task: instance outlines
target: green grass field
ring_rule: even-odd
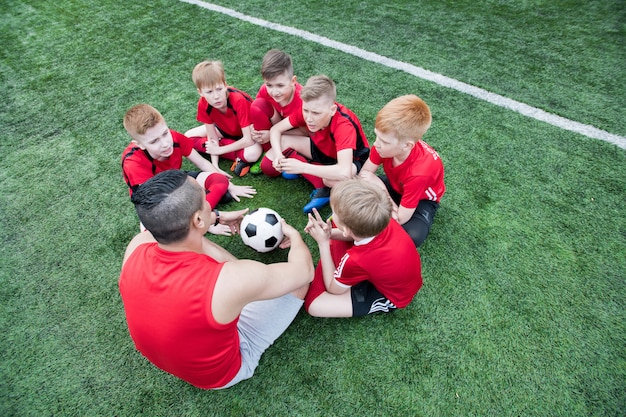
[[[0,416],[626,416],[626,151],[618,146],[564,130],[402,72],[306,40],[178,1],[17,0],[0,2],[0,131]],[[135,350],[127,330],[117,284],[123,250],[139,226],[120,171],[120,154],[129,140],[120,121],[126,109],[143,101],[160,109],[172,129],[184,131],[194,126],[197,94],[190,78],[194,64],[206,58],[223,60],[229,83],[254,95],[262,81],[258,70],[264,53],[275,46],[292,54],[299,81],[323,72],[336,80],[339,100],[357,113],[372,144],[374,115],[388,100],[412,92],[428,102],[433,113],[433,126],[424,138],[443,156],[448,189],[428,241],[421,247],[424,287],[409,307],[394,314],[350,320],[313,319],[302,312],[287,332],[266,352],[253,378],[225,391],[201,391],[156,369]],[[622,1],[405,1],[279,2],[221,0],[216,3],[254,17],[300,29],[438,73],[616,135],[625,136],[624,109],[626,94],[626,3]],[[256,198],[227,205],[225,209],[273,207],[300,230],[307,222],[301,210],[311,189],[305,182],[249,176],[234,181],[258,187]],[[234,237],[214,239],[238,256],[272,262],[285,259],[284,251],[258,256]],[[316,259],[315,243],[306,237]]]

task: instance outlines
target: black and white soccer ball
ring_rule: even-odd
[[[271,209],[262,207],[254,210],[245,215],[241,222],[240,233],[244,244],[259,252],[264,253],[274,250],[279,245],[283,238],[281,219],[277,212]]]

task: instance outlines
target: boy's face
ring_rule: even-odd
[[[342,222],[333,209],[332,214],[332,220],[334,223],[337,229],[341,231],[343,236],[347,238],[353,238],[353,237],[350,232],[345,226]],[[331,205],[331,209],[332,211],[332,207]]]
[[[276,102],[282,106],[285,106],[291,102],[294,94],[296,81],[296,76],[289,76],[287,70],[285,72],[271,79],[267,79],[264,81],[268,93]]]
[[[336,105],[333,101],[326,97],[323,96],[317,99],[302,102],[302,109],[303,117],[307,125],[307,129],[311,132],[316,132],[323,129],[328,126],[332,117],[335,113],[337,109]]]
[[[206,99],[209,105],[219,110],[224,111],[227,107],[227,86],[222,83],[209,87],[204,87],[198,90],[199,94]]]
[[[164,120],[154,126],[146,130],[145,134],[135,134],[133,140],[141,149],[145,149],[153,159],[160,160],[164,160],[173,154],[173,139],[170,131]]]
[[[407,151],[410,151],[410,147],[407,146],[407,142],[402,142],[396,137],[394,133],[383,133],[375,129],[376,138],[373,145],[376,149],[379,154],[382,158],[392,158],[400,155]]]

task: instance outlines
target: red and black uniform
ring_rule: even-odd
[[[302,110],[302,101],[300,95],[302,89],[302,85],[296,82],[295,87],[294,95],[291,101],[287,105],[283,106],[274,100],[269,94],[265,84],[261,86],[256,96],[255,101],[260,99],[265,100],[270,103],[273,108],[283,119],[294,114],[301,114]],[[260,130],[268,130],[271,126],[264,128],[266,129],[257,128],[255,123],[255,129]]]
[[[124,179],[128,186],[131,195],[138,186],[157,174],[163,171],[174,169],[180,169],[182,166],[183,157],[189,156],[193,148],[193,141],[177,131],[170,130],[173,140],[173,153],[166,160],[160,161],[152,158],[147,150],[142,149],[136,144],[132,142],[127,146],[122,155],[122,168]]]
[[[446,190],[444,179],[444,168],[439,154],[425,142],[421,140],[416,143],[407,159],[397,166],[393,166],[393,158],[381,158],[377,151],[373,147],[370,157],[371,162],[377,165],[382,165],[385,173],[381,178],[386,185],[390,195],[397,204],[409,209],[416,208],[413,217],[403,225],[414,241],[416,246],[420,246],[428,234],[441,199]]]
[[[250,110],[252,102],[252,98],[246,93],[233,87],[227,87],[227,109],[224,113],[210,105],[204,97],[200,97],[198,102],[196,119],[200,122],[207,124],[213,124],[222,138],[220,141],[220,146],[228,145],[242,138],[243,134],[242,129],[251,125]],[[206,153],[205,144],[207,137],[191,138],[194,142],[194,147],[198,152]],[[235,161],[238,158],[245,161],[243,154],[243,149],[233,152],[220,155],[226,159]]]
[[[271,119],[276,111],[283,119],[293,114],[302,113],[302,101],[300,97],[300,92],[302,88],[302,84],[296,83],[295,85],[293,98],[287,105],[283,106],[274,100],[269,94],[265,84],[261,86],[251,107],[251,121],[254,129],[258,131],[265,130],[270,130],[273,125]],[[271,144],[268,142],[262,145],[264,152],[270,150]]]
[[[314,133],[310,133],[311,145],[312,162],[324,165],[332,165],[337,163],[337,153],[342,150],[347,149],[352,149],[353,153],[353,161],[357,167],[357,173],[368,158],[370,150],[368,141],[357,116],[348,108],[336,102],[337,109],[328,126]],[[288,116],[290,124],[295,127],[307,127],[302,112]]]
[[[173,141],[173,152],[168,158],[162,161],[152,158],[147,150],[142,149],[132,141],[123,152],[121,160],[123,176],[125,181],[129,188],[130,196],[140,185],[160,172],[173,169],[181,169],[183,158],[189,156],[193,149],[193,140],[180,133],[170,129]],[[229,181],[227,177],[216,172],[209,175],[204,184],[206,195],[206,199],[212,207],[216,207],[218,203],[226,193],[228,191]],[[189,172],[188,174],[195,178],[200,172]]]
[[[391,219],[389,225],[375,237],[352,244],[348,242],[331,240],[331,251],[335,267],[334,279],[342,286],[351,288],[355,315],[360,310],[354,289],[360,284],[366,281],[388,300],[379,300],[373,299],[369,301],[364,314],[383,311],[380,307],[386,303],[389,308],[404,308],[410,303],[422,285],[421,264],[420,255],[416,250],[409,236],[395,220]],[[314,279],[307,294],[305,301],[306,310],[314,300],[325,291],[322,271],[321,260],[316,269]]]

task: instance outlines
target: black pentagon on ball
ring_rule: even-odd
[[[256,225],[250,223],[246,226],[245,231],[245,232],[248,237],[252,237],[256,235],[257,231],[257,229]]]
[[[278,242],[278,241],[276,237],[270,237],[272,238],[268,238],[265,242],[265,247],[268,248],[274,247]]]
[[[279,221],[277,217],[272,213],[267,213],[269,214],[266,214],[265,220],[268,224],[273,225],[277,224]]]

